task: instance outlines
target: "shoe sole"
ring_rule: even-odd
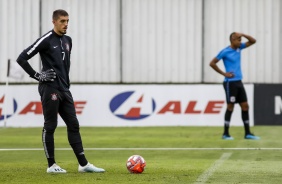
[[[78,172],[83,173],[102,173],[106,171],[104,170],[105,171],[100,171],[86,170],[78,170]]]
[[[260,140],[260,138],[246,138],[244,139],[251,140]]]
[[[223,140],[234,140],[234,138],[232,137],[222,137]]]
[[[66,174],[68,172],[48,172],[46,173],[53,174]]]
[[[106,171],[77,171],[80,173],[104,173]]]

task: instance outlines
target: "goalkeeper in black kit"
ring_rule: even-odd
[[[81,136],[79,130],[79,123],[77,118],[72,95],[69,89],[70,85],[69,75],[70,65],[70,58],[72,46],[72,41],[70,37],[65,35],[67,31],[69,19],[68,13],[64,10],[59,9],[53,12],[53,21],[54,28],[50,31],[38,39],[20,54],[17,60],[18,64],[22,67],[29,76],[39,81],[38,91],[41,97],[44,119],[44,125],[42,135],[42,140],[45,153],[48,163],[47,173],[66,173],[67,171],[56,164],[54,152],[54,133],[57,126],[58,114],[61,116],[67,126],[68,140],[77,158],[79,164],[78,169],[79,172],[105,172],[104,169],[96,167],[88,162],[84,154]],[[27,61],[36,54],[39,53],[41,58],[43,67],[41,72],[36,72]]]

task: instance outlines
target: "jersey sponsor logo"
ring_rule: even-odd
[[[57,48],[59,46],[53,46],[53,48]]]
[[[110,109],[113,114],[118,117],[122,119],[131,120],[139,120],[147,117],[151,115],[152,115],[155,110],[156,106],[155,100],[152,98],[142,93],[134,91],[127,91],[114,96],[110,102]]]
[[[5,119],[5,115],[6,113],[6,118],[9,118],[14,115],[17,110],[18,105],[17,104],[16,100],[12,98],[13,99],[8,99],[6,98],[5,100],[5,96],[3,96],[0,100],[0,121]],[[1,106],[4,106],[4,101],[6,100],[5,105],[7,106],[1,108]],[[4,112],[4,108],[6,108],[6,112]],[[13,104],[12,105],[12,106],[9,105]]]

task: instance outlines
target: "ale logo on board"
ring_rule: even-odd
[[[5,115],[6,113],[6,118],[9,118],[14,115],[17,110],[17,105],[18,107],[16,100],[14,98],[9,100],[7,99],[5,99],[5,96],[3,96],[0,100],[0,105],[1,103],[0,110],[0,121],[5,119]],[[4,100],[8,100],[6,103],[7,104],[4,104]],[[12,101],[12,106],[10,106],[10,104]],[[6,105],[6,107],[3,106]],[[6,112],[4,111],[5,109],[6,111]]]
[[[114,96],[110,102],[110,109],[113,114],[118,117],[123,119],[130,120],[137,120],[145,118],[149,116],[154,112],[156,108],[156,104],[154,99],[145,95],[142,93],[134,91],[127,91]]]

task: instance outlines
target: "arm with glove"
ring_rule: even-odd
[[[28,73],[30,77],[36,79],[36,80],[41,82],[54,81],[55,77],[56,79],[56,74],[54,70],[53,69],[49,69],[45,71],[37,72],[32,68],[28,61],[31,58],[35,55],[41,50],[45,49],[44,41],[37,40],[36,42],[22,52],[17,59],[17,63],[24,69],[26,73]]]

